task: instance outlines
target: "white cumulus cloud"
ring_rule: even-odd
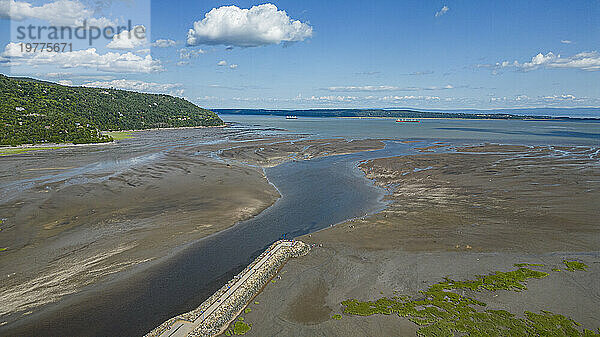
[[[59,0],[41,5],[42,6],[35,6],[25,1],[5,0],[0,0],[0,18],[9,19],[17,21],[29,19],[37,19],[47,21],[52,25],[57,26],[77,26],[82,25],[85,19],[88,26],[93,26],[104,27],[110,25],[116,25],[112,21],[104,17],[98,18],[93,17],[93,11],[77,0]]]
[[[239,66],[236,64],[232,64],[229,66],[230,67],[228,68],[235,69]]]
[[[146,82],[138,80],[121,79],[117,80],[88,82],[82,86],[91,87],[111,88],[148,93],[161,93],[179,96],[183,96],[184,92],[183,85],[179,83],[164,83]]]
[[[4,62],[10,66],[27,66],[34,67],[42,65],[52,65],[62,69],[75,68],[84,68],[93,69],[106,72],[127,73],[147,73],[161,71],[164,69],[159,60],[153,59],[151,55],[142,56],[134,54],[130,52],[125,53],[109,52],[105,54],[98,54],[95,48],[74,51],[70,52],[50,53],[32,53],[22,52],[19,43],[10,43],[5,47],[5,51],[0,56],[0,62]]]
[[[309,25],[298,20],[291,19],[284,10],[280,10],[273,4],[268,3],[251,7],[250,9],[243,9],[236,6],[226,6],[215,8],[208,12],[202,20],[194,22],[193,27],[187,33],[187,45],[198,45],[202,44],[213,45],[222,45],[244,47],[253,47],[290,42],[302,41],[312,36],[313,28]]]
[[[146,36],[146,29],[144,25],[138,25],[133,27],[130,31],[125,30],[118,34],[115,34],[112,39],[107,45],[107,48],[112,49],[123,50],[134,49],[138,47],[143,46],[147,43]]]
[[[436,12],[435,17],[439,17],[443,15],[449,11],[449,7],[445,5],[440,9],[440,10]]]
[[[222,60],[218,62],[217,65],[220,66],[227,66],[227,62],[224,60]]]

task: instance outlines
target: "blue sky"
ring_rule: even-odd
[[[600,107],[600,1],[311,1],[232,2],[214,1],[136,1],[136,5],[114,1],[112,8],[100,12],[91,10],[91,2],[70,0],[28,1],[8,0],[10,10],[0,8],[0,27],[13,33],[2,36],[2,45],[21,43],[14,36],[15,27],[31,21],[38,25],[53,18],[50,11],[80,5],[90,10],[90,17],[115,23],[129,19],[144,27],[148,35],[146,41],[108,49],[108,40],[95,40],[93,53],[88,46],[76,40],[76,53],[37,57],[5,49],[0,59],[0,71],[7,74],[27,75],[72,85],[108,86],[179,95],[208,108],[304,108],[409,107],[431,109],[546,107]],[[60,24],[81,19],[73,12],[65,16]]]

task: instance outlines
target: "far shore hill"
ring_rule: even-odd
[[[495,119],[518,120],[553,120],[551,121],[571,120],[600,121],[600,117],[590,117],[593,116],[600,116],[600,108],[539,108],[517,109],[479,110],[449,110],[439,111],[435,110],[425,111],[404,108],[402,109],[315,109],[297,110],[275,109],[271,110],[267,109],[210,109],[219,114],[250,115],[290,116],[305,117],[343,117],[366,118],[381,118],[444,119]]]
[[[30,78],[8,77],[0,73],[0,146],[15,146],[25,144],[35,144],[68,143],[79,144],[108,142],[114,140],[110,134],[106,134],[102,131],[144,130],[162,128],[214,126],[221,126],[225,123],[213,112],[199,107],[185,99],[163,94],[152,94],[108,88],[101,88],[66,86]]]

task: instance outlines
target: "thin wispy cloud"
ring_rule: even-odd
[[[566,44],[570,44],[573,42],[570,40],[561,40],[561,43]]]
[[[419,71],[415,72],[409,73],[406,75],[413,76],[417,76],[433,74],[435,72],[431,71]]]
[[[375,92],[398,91],[411,91],[434,90],[441,90],[454,89],[454,86],[447,84],[449,85],[441,86],[419,87],[404,87],[385,85],[376,85],[354,86],[332,86],[324,89],[331,92]]]
[[[568,93],[563,93],[561,94],[541,95],[532,97],[525,94],[521,94],[513,96],[489,96],[489,103],[501,106],[514,106],[529,107],[548,106],[559,107],[595,105],[600,104],[600,99],[582,96],[581,97]]]
[[[162,48],[166,48],[174,46],[178,43],[177,42],[173,40],[169,39],[157,39],[152,45],[153,47]]]
[[[184,60],[188,60],[199,56],[206,53],[206,51],[202,49],[193,49],[183,48],[179,50],[179,55],[180,59]]]
[[[448,6],[444,5],[440,10],[436,12],[435,17],[439,17],[445,14],[449,11],[450,8]]]
[[[356,75],[367,76],[371,76],[380,74],[382,72],[378,71],[370,71],[368,72],[358,72],[354,74]]]

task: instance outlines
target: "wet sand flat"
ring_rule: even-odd
[[[12,321],[24,313],[34,311],[43,305],[59,301],[63,296],[81,291],[84,287],[105,281],[120,272],[147,265],[169,256],[176,248],[222,230],[238,222],[259,213],[280,197],[275,188],[269,184],[260,169],[233,163],[226,163],[203,156],[196,156],[188,149],[172,149],[146,162],[107,172],[83,174],[74,177],[50,179],[39,183],[0,205],[0,213],[4,220],[0,234],[0,247],[7,247],[0,257],[0,311],[1,321]],[[56,167],[63,166],[59,157],[53,160]],[[85,159],[93,163],[96,157],[92,154]],[[78,159],[78,167],[88,164],[83,160]],[[34,170],[30,169],[27,173],[33,178]],[[27,161],[28,157],[11,159]]]
[[[243,162],[264,167],[272,167],[287,161],[294,160],[308,160],[327,156],[336,155],[349,154],[364,151],[371,151],[384,148],[385,144],[379,140],[368,139],[354,140],[349,141],[344,139],[325,139],[309,140],[303,139],[301,140],[289,140],[278,142],[271,142],[266,145],[256,144],[244,145],[225,150],[220,154],[224,158],[234,158]]]

